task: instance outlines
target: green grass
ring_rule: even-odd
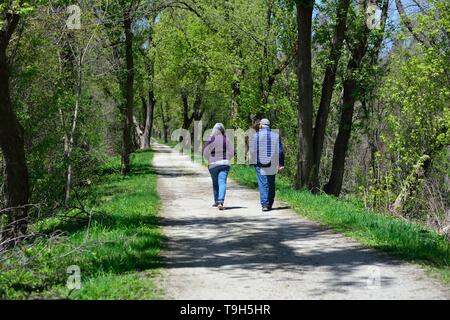
[[[399,219],[387,214],[369,211],[356,202],[352,202],[325,195],[314,195],[307,191],[294,190],[288,182],[282,177],[277,179],[277,198],[287,203],[295,211],[305,217],[318,222],[322,225],[329,227],[352,238],[369,247],[383,251],[410,262],[421,264],[446,283],[450,284],[450,244],[448,240],[434,232],[418,224]],[[232,167],[230,175],[235,181],[252,188],[257,188],[256,176],[253,167],[238,165]]]
[[[73,219],[82,213],[74,210],[71,220],[56,217],[44,220],[31,226],[32,230],[48,236],[58,230],[64,232],[64,236],[51,241],[47,237],[39,238],[28,245],[14,250],[6,261],[0,262],[0,299],[56,298],[85,299],[157,299],[162,295],[156,288],[154,281],[160,270],[160,259],[159,254],[163,239],[158,223],[159,199],[156,189],[156,177],[151,168],[152,152],[141,152],[133,155],[133,170],[131,176],[123,177],[119,174],[120,161],[115,159],[99,170],[100,178],[94,185],[83,190],[81,195],[87,208],[92,211],[90,220],[88,214],[81,215],[84,219]],[[66,287],[67,276],[66,269],[73,264],[81,268],[82,290],[70,292]]]

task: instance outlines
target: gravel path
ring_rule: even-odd
[[[168,299],[194,299],[203,300],[266,299],[270,300],[289,299],[450,299],[450,291],[426,275],[422,269],[413,265],[400,262],[366,248],[341,235],[325,229],[314,223],[304,219],[281,203],[275,203],[275,210],[267,214],[260,211],[258,192],[230,182],[226,202],[227,210],[221,212],[211,207],[212,201],[211,181],[207,169],[163,145],[154,144],[155,154],[153,165],[158,174],[158,189],[162,202],[162,220],[164,232],[168,239],[168,246],[162,254],[165,267],[160,281]]]

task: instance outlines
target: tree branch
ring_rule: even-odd
[[[407,15],[405,11],[405,9],[401,1],[402,0],[395,0],[397,9],[399,13],[402,22],[411,33],[417,41],[429,48],[432,46],[431,41],[421,32],[416,32],[416,31],[413,26],[412,22]]]

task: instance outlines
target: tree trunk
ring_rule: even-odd
[[[375,106],[380,104],[380,102],[376,102],[372,96],[373,94],[373,88],[370,86],[365,86],[361,88],[362,102],[362,107],[364,114],[364,119],[367,123],[363,124],[367,138],[370,152],[370,159],[369,164],[371,168],[372,178],[377,189],[381,183],[380,178],[379,167],[377,166],[376,155],[379,149],[380,129],[378,125],[374,125],[370,123],[376,117],[381,124],[383,116],[381,110],[376,110]],[[389,1],[391,0],[383,0],[382,3],[381,25],[380,23],[381,32],[376,34],[373,48],[370,52],[368,67],[371,68],[377,64],[379,60],[379,55],[384,37],[385,28],[388,15]],[[373,207],[377,206],[378,198],[377,194],[373,195],[372,205]],[[373,79],[370,81],[377,81],[377,79]]]
[[[60,76],[64,81],[65,87],[74,91],[75,93],[76,99],[72,118],[70,122],[70,128],[67,127],[64,112],[62,108],[59,109],[59,112],[61,120],[61,124],[64,131],[64,163],[66,167],[65,178],[66,178],[65,185],[65,193],[64,202],[66,206],[70,200],[70,196],[72,181],[72,167],[70,160],[72,151],[73,141],[74,140],[73,135],[77,122],[79,101],[78,90],[80,83],[80,70],[75,71],[78,64],[76,60],[76,55],[71,44],[74,41],[72,33],[68,33],[62,43],[62,47],[59,54],[60,70]]]
[[[450,151],[449,137],[450,129],[446,123],[444,123],[438,132],[434,140],[434,143],[424,153],[413,167],[411,172],[404,182],[401,190],[395,201],[390,207],[390,211],[396,214],[401,214],[406,203],[410,196],[416,192],[420,185],[423,178],[426,178],[432,165],[432,162],[437,153],[441,151],[445,148]],[[447,139],[440,139],[443,135],[447,137]]]
[[[238,116],[239,108],[238,99],[241,93],[240,86],[240,78],[242,73],[242,69],[237,69],[236,68],[234,78],[231,84],[231,121],[233,128],[237,129],[238,125]]]
[[[141,127],[140,125],[140,129],[143,131],[147,117],[147,108],[148,106],[146,98],[143,96],[141,96],[142,108],[142,115],[143,123]]]
[[[431,42],[422,32],[415,30],[413,24],[406,13],[403,5],[401,1],[402,0],[395,0],[397,9],[399,13],[401,22],[402,22],[411,33],[417,41],[421,43],[428,48],[432,47],[432,43]]]
[[[360,68],[363,59],[366,54],[369,31],[363,18],[364,27],[361,35],[355,46],[351,48],[351,56],[347,66],[347,73],[343,85],[344,89],[342,106],[341,107],[341,114],[338,134],[335,142],[333,155],[332,168],[328,183],[324,186],[324,190],[327,194],[339,196],[341,192],[345,167],[345,161],[350,139],[353,123],[354,106],[359,92],[358,88],[359,84],[356,79],[356,73]],[[361,5],[361,14],[365,16],[365,6]]]
[[[150,146],[153,130],[154,120],[154,116],[156,101],[154,98],[154,92],[152,91],[150,92],[149,92],[151,99],[149,100],[153,102],[152,103],[149,110],[150,114],[148,117],[149,122],[148,129],[148,138],[149,146]]]
[[[72,169],[71,158],[74,146],[75,136],[76,129],[78,121],[78,116],[80,105],[82,89],[82,79],[83,75],[82,70],[83,62],[87,47],[86,47],[81,54],[79,58],[78,68],[78,72],[76,86],[76,98],[74,111],[73,115],[71,128],[70,135],[65,148],[65,158],[67,163],[66,180],[65,201],[66,206],[70,199],[70,195],[72,184]]]
[[[314,0],[296,0],[297,13],[298,35],[299,50],[298,51],[298,65],[297,70],[299,99],[298,112],[298,138],[299,144],[296,188],[301,188],[309,186],[311,181],[311,173],[313,157],[313,137],[312,133],[313,111],[313,85],[311,65],[311,39],[312,17]]]
[[[193,114],[192,116],[194,121],[199,121],[202,119],[204,112],[204,108],[202,108],[204,89],[204,83],[202,83],[197,89],[197,90],[193,107]]]
[[[240,66],[236,64],[234,71],[234,77],[231,83],[231,101],[230,105],[231,109],[230,116],[231,124],[234,129],[237,129],[239,124],[239,99],[241,92],[241,80],[244,73],[244,69]],[[235,59],[236,62],[241,62],[243,57],[242,46],[242,35],[233,28],[232,27],[230,35],[233,40],[231,46],[238,49],[236,58]],[[230,23],[235,10],[235,6],[233,5],[231,1],[226,0],[224,3],[225,14],[224,17],[226,23]]]
[[[343,178],[345,170],[345,161],[351,135],[353,120],[354,106],[358,96],[361,96],[361,92],[364,90],[355,78],[355,73],[359,71],[363,59],[367,52],[369,31],[363,18],[364,26],[360,38],[354,47],[350,48],[351,54],[350,60],[347,66],[347,74],[344,83],[344,90],[340,121],[338,134],[335,142],[331,174],[328,182],[324,187],[324,191],[328,194],[339,196],[342,190]],[[384,0],[382,8],[382,29],[384,32],[384,28],[388,13],[389,0]],[[373,49],[374,56],[378,57],[379,50],[382,43],[383,34],[376,39]],[[365,16],[366,6],[364,2],[360,3],[360,14]],[[373,56],[371,63],[375,63]]]
[[[10,83],[9,66],[7,56],[7,48],[12,35],[16,28],[19,20],[19,16],[14,14],[7,14],[6,23],[0,31],[0,145],[4,160],[4,184],[5,202],[8,225],[6,229],[2,231],[2,241],[5,245],[9,245],[19,242],[27,230],[28,220],[28,209],[30,193],[28,171],[25,154],[23,130],[12,108],[10,92]]]
[[[431,157],[428,155],[423,155],[414,166],[412,171],[403,184],[403,186],[394,203],[391,205],[390,210],[393,213],[400,216],[403,210],[404,206],[409,198],[417,189],[419,185],[425,174],[426,167],[430,166],[431,162]]]
[[[66,206],[70,199],[71,188],[72,184],[72,168],[71,159],[74,143],[74,137],[77,123],[79,107],[79,96],[77,96],[76,101],[74,113],[72,123],[72,127],[70,137],[65,148],[65,158],[67,163],[66,178],[65,202]]]
[[[168,116],[166,116],[165,108],[163,103],[160,103],[161,118],[163,127],[163,133],[164,143],[168,143],[168,132],[169,128],[168,123],[169,121]]]
[[[125,9],[123,24],[124,22],[125,38],[126,70],[127,76],[126,82],[125,91],[126,102],[123,111],[123,116],[124,120],[123,129],[122,156],[122,166],[121,171],[122,175],[126,175],[130,173],[131,169],[130,156],[133,146],[133,139],[132,135],[133,129],[133,113],[134,91],[134,69],[133,46],[132,20],[130,11]]]
[[[342,186],[345,164],[345,160],[351,134],[355,101],[356,81],[353,77],[344,80],[344,94],[339,127],[339,131],[335,142],[334,149],[332,167],[330,178],[328,182],[324,187],[324,191],[328,194],[339,196]],[[352,68],[349,72],[353,72]]]
[[[147,73],[149,89],[148,90],[148,97],[145,110],[145,120],[142,140],[141,143],[141,148],[146,149],[150,147],[151,137],[153,128],[154,112],[155,105],[156,103],[153,86],[154,78],[154,61],[153,57],[149,57],[144,50],[143,53],[144,61]],[[150,47],[153,42],[153,26],[155,22],[155,18],[150,22],[149,20],[150,25],[148,31],[148,40],[147,46]]]
[[[336,26],[334,32],[333,40],[329,58],[330,63],[327,65],[324,78],[322,85],[321,99],[316,119],[313,139],[314,157],[313,155],[314,161],[312,177],[312,191],[318,191],[320,188],[319,173],[324,141],[325,132],[332,98],[334,89],[338,65],[341,55],[341,51],[346,31],[346,26],[347,16],[350,0],[340,0],[337,10]]]
[[[270,61],[268,47],[269,49],[269,40],[272,23],[273,7],[273,1],[269,0],[267,3],[266,19],[265,24],[265,39],[263,45],[263,53],[262,51],[263,62],[260,66],[258,70],[259,76],[259,85],[260,89],[261,105],[263,106],[267,105],[269,101],[269,97],[271,88],[266,87],[265,83],[266,81],[266,77],[270,77]]]
[[[190,111],[188,98],[189,96],[188,92],[185,88],[181,91],[182,107],[182,112],[183,120],[182,129],[188,130],[194,120],[196,121],[200,121],[202,117],[204,112],[204,108],[202,108],[203,99],[204,87],[206,83],[207,77],[205,76],[197,87],[195,98],[193,105],[193,110],[191,115],[189,115]],[[182,141],[182,137],[180,137],[180,141]]]
[[[182,111],[183,121],[182,128],[186,130],[188,130],[193,120],[194,115],[193,113],[190,117],[189,114],[189,107],[188,94],[187,90],[183,89],[181,93],[182,105]],[[180,142],[182,139],[182,137],[180,137]]]
[[[145,120],[144,129],[141,139],[141,149],[148,149],[150,146],[151,134],[153,127],[154,107],[155,103],[154,94],[153,90],[150,90],[148,94],[149,94],[148,100],[146,102]]]

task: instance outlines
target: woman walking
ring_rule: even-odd
[[[227,179],[230,168],[231,160],[234,156],[234,150],[233,145],[226,136],[223,124],[217,123],[214,127],[210,136],[206,142],[203,152],[204,157],[208,162],[208,168],[211,175],[213,187],[214,201],[213,207],[218,207],[219,210],[224,210],[224,202],[226,193]]]

